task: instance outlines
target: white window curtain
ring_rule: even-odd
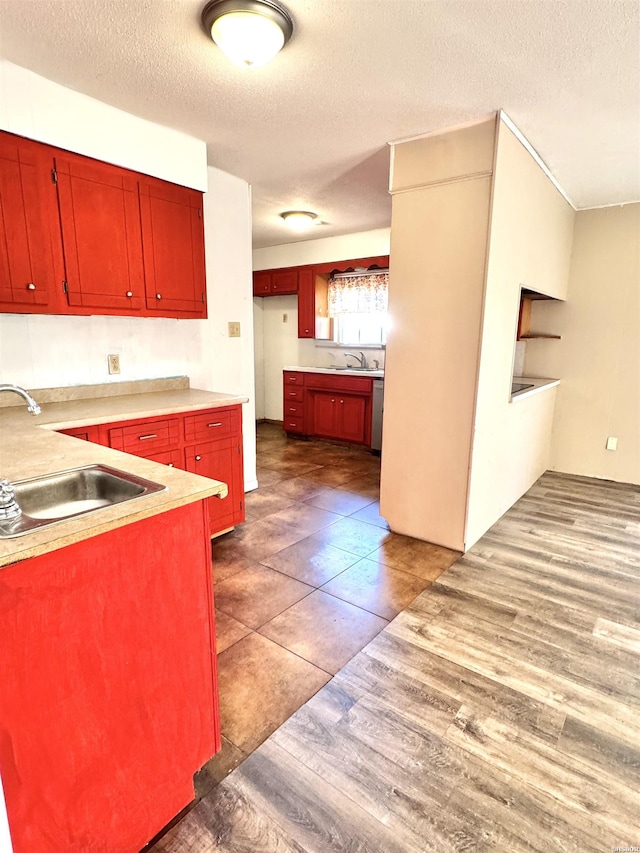
[[[344,314],[356,314],[386,312],[388,307],[388,272],[359,275],[336,276],[328,282],[328,315],[334,317]]]

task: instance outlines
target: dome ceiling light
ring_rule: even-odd
[[[307,211],[288,211],[280,214],[286,225],[293,230],[300,232],[307,230],[315,224],[317,224],[317,214]]]
[[[203,8],[202,21],[206,32],[210,34],[212,39],[232,62],[242,67],[253,68],[266,64],[278,53],[291,37],[293,30],[293,23],[289,14],[284,8],[269,0],[212,0]]]

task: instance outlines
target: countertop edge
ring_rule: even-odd
[[[561,379],[548,379],[521,377],[514,377],[514,381],[521,382],[527,384],[533,383],[534,387],[517,393],[510,396],[510,403],[517,402],[522,399],[532,396],[542,391],[559,386]]]
[[[318,367],[299,366],[285,366],[281,369],[284,371],[327,374],[339,376],[353,376],[369,378],[384,378],[384,369],[361,370],[346,368]]]
[[[14,407],[4,408],[0,414],[0,429],[11,431],[14,448],[18,442],[25,441],[25,455],[31,451],[28,435],[34,436],[38,454],[49,453],[50,459],[68,460],[68,465],[51,462],[51,472],[71,469],[86,464],[102,462],[161,483],[168,487],[164,491],[102,509],[97,512],[69,519],[15,538],[0,539],[0,569],[96,536],[109,531],[225,492],[228,484],[186,471],[167,467],[156,462],[58,433],[62,429],[131,420],[238,405],[248,401],[248,397],[193,389],[157,392],[165,397],[170,394],[197,399],[184,399],[176,403],[148,400],[155,393],[104,398],[104,412],[95,412],[84,417],[64,413],[65,402],[46,404],[42,413],[37,419]],[[27,470],[24,476],[14,476],[8,470],[9,479],[16,481],[40,473]],[[122,402],[127,396],[148,398],[134,401],[129,409]],[[57,433],[43,444],[36,436]],[[109,405],[117,407],[120,411],[108,412]],[[53,410],[47,419],[47,410],[50,406]],[[79,401],[71,401],[70,405],[77,406]],[[11,459],[11,446],[6,449]]]

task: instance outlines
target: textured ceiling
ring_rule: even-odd
[[[454,125],[503,108],[540,154],[577,208],[640,200],[640,3],[631,0],[284,0],[296,27],[291,41],[271,64],[249,72],[229,64],[199,26],[202,3],[195,0],[0,0],[0,55],[53,80],[135,114],[206,140],[210,164],[249,181],[253,187],[254,246],[262,246],[389,226],[390,202],[387,191],[388,141]],[[277,214],[298,207],[316,211],[324,223],[302,237],[291,237]]]

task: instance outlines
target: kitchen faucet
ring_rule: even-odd
[[[22,511],[16,500],[13,486],[5,479],[0,479],[0,520],[12,520],[20,516]],[[0,392],[5,391],[11,391],[16,393],[23,397],[27,403],[28,412],[33,415],[37,415],[41,413],[41,408],[32,396],[24,389],[18,386],[7,384],[0,384]]]
[[[368,369],[367,361],[364,352],[360,351],[360,357],[352,353],[348,352],[344,354],[346,359],[349,355],[358,361],[361,369]]]
[[[27,409],[30,414],[37,415],[41,413],[41,408],[32,396],[24,389],[18,386],[7,384],[0,384],[0,392],[5,391],[12,391],[22,396],[27,403]]]

